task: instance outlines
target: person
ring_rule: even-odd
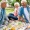
[[[7,20],[8,20],[6,16],[5,8],[6,6],[6,2],[1,2],[1,7],[0,11],[1,9],[0,18],[0,25],[3,25],[4,21]]]
[[[18,12],[20,5],[18,2],[14,3],[14,8],[15,6],[14,13],[10,13],[8,17],[10,21],[12,18],[14,20],[18,20],[17,15],[18,17]]]
[[[29,6],[27,6],[27,1],[23,0],[25,1],[22,0],[21,3],[22,6],[20,8],[18,14],[18,20],[20,21],[21,20],[27,23],[29,23]]]

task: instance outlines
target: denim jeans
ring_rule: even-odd
[[[8,16],[9,20],[11,20],[11,18],[15,20],[19,20],[18,19],[15,15],[14,17],[14,14],[10,13]]]

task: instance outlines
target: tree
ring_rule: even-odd
[[[21,7],[21,0],[19,0],[20,5]]]
[[[7,0],[9,5],[10,5],[10,2],[12,1],[8,0]]]
[[[28,0],[29,4],[30,6],[30,0]]]
[[[21,0],[17,0],[15,1],[20,3],[21,6]]]
[[[19,0],[16,0],[16,2],[19,2]]]
[[[15,0],[8,0],[8,4],[10,5],[10,3],[13,7],[15,5],[13,4],[17,1]]]
[[[2,0],[0,0],[1,3]]]
[[[14,4],[16,1],[17,0],[13,0],[12,5],[13,7],[14,5]]]

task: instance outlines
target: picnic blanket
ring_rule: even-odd
[[[10,21],[9,23],[6,23],[6,25],[4,25],[4,27],[0,29],[0,30],[2,29],[2,30],[25,30],[27,28],[28,24],[25,23],[20,21],[17,21],[17,20],[16,21]],[[30,24],[29,24],[30,25]]]
[[[3,30],[23,30],[27,27],[24,26],[26,26],[24,22],[22,22],[15,20],[17,21],[11,21],[8,25],[3,27]]]

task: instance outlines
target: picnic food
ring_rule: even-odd
[[[22,22],[18,21],[14,22],[14,21],[10,23],[9,22],[8,26],[5,26],[7,27],[2,29],[9,30],[18,30],[24,26],[24,24]]]
[[[5,25],[5,27],[3,27],[3,30],[7,30],[8,29]]]
[[[15,30],[15,27],[12,27],[11,30]]]

